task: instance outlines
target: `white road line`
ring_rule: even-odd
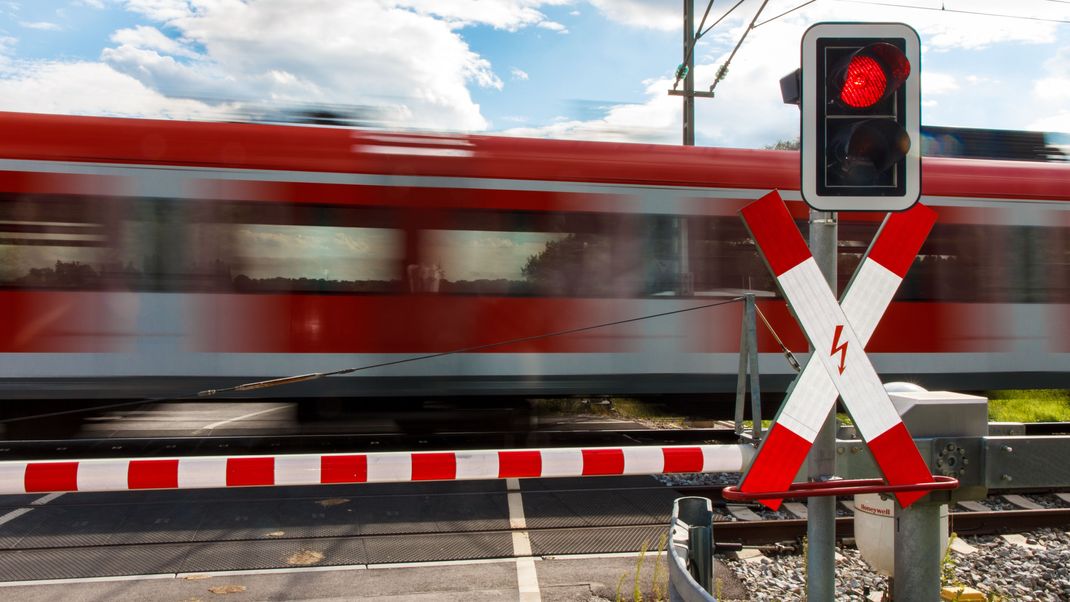
[[[255,412],[237,417],[210,424],[202,428],[201,430],[211,430],[230,423],[239,421],[257,416],[282,409],[289,408],[289,404],[282,405]]]
[[[21,507],[0,516],[0,526],[28,513],[35,509],[32,507]],[[54,500],[65,494],[65,492],[47,494],[29,503],[32,506],[41,506]]]
[[[7,513],[0,517],[0,525],[6,524],[6,523],[27,513],[31,512],[33,508],[26,507],[22,507],[11,511]]]
[[[516,558],[517,578],[520,602],[541,602],[541,595],[538,583],[537,572],[527,531],[526,520],[523,509],[523,502],[518,479],[511,478],[506,480],[510,528],[514,530],[512,535],[513,553]]]
[[[55,493],[50,493],[38,499],[31,502],[31,505],[38,506],[46,504],[64,495],[67,492],[53,492]]]

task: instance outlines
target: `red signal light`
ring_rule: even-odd
[[[881,66],[873,57],[862,55],[852,57],[846,71],[844,83],[840,93],[840,99],[849,106],[856,108],[865,108],[873,105],[883,97],[887,86],[887,79]]]
[[[910,73],[910,62],[899,48],[884,42],[880,42],[864,47],[847,58],[834,70],[840,76],[829,81],[839,87],[835,92],[837,100],[844,106],[854,109],[865,109],[873,106],[891,94],[906,80]]]
[[[868,48],[875,56],[879,58],[884,65],[896,87],[903,83],[909,77],[911,70],[910,62],[902,51],[898,48],[890,44],[883,42],[871,45]]]

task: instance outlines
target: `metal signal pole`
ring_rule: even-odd
[[[696,40],[694,22],[693,0],[683,0],[684,21],[683,52],[683,62],[677,72],[677,77],[683,71],[684,90],[680,91],[675,89],[669,90],[669,95],[683,96],[683,145],[693,146],[695,138],[694,119],[694,97],[713,97],[713,92],[694,92],[694,48]]]
[[[684,80],[683,117],[683,145],[693,146],[695,134],[694,129],[694,56],[693,48],[695,43],[693,4],[692,0],[683,0],[684,16],[684,63],[687,70]]]
[[[807,539],[807,599],[816,602],[833,602],[835,598],[835,537],[836,497],[810,497],[807,502],[808,506]],[[809,223],[809,241],[811,252],[833,292],[834,297],[839,298],[837,271],[838,220],[836,212],[819,211],[811,209]],[[834,475],[836,470],[836,408],[835,403],[815,439],[808,457],[807,476],[809,481],[823,481]]]

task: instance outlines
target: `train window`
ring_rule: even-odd
[[[1037,254],[1043,257],[1043,268],[1047,285],[1045,289],[1046,293],[1041,300],[1048,303],[1070,304],[1070,226],[1060,228],[1042,228],[1043,233],[1042,244]]]
[[[597,247],[605,246],[589,238],[582,242],[576,234],[548,232],[457,230],[428,230],[423,233],[425,246],[422,253],[426,260],[409,266],[409,289],[414,292],[442,292],[498,295],[533,294],[551,279],[558,275],[564,278],[566,270],[551,269],[548,265],[540,267],[538,257],[561,251],[576,250],[582,245],[590,243]]]
[[[738,295],[742,292],[753,292],[762,296],[778,295],[776,284],[760,256],[754,243],[742,222],[737,216],[720,216],[716,217],[690,217],[687,234],[690,260],[689,272],[692,276],[694,294],[700,296]]]
[[[132,267],[123,263],[117,253],[115,239],[114,205],[110,200],[75,197],[23,197],[0,198],[0,286],[24,288],[53,288],[91,290],[121,287]]]
[[[189,236],[197,253],[189,264],[201,273],[214,274],[224,270],[234,289],[243,292],[397,292],[402,286],[400,270],[404,254],[404,232],[393,226],[390,214],[383,210],[359,208],[236,203],[217,205],[190,225]]]
[[[135,268],[131,281],[131,288],[148,291],[175,291],[227,289],[225,269],[218,274],[214,282],[209,282],[205,270],[195,266],[197,250],[188,238],[186,226],[196,205],[165,199],[140,199],[130,204],[124,215],[120,248],[127,262]]]
[[[241,224],[234,227],[233,238],[235,264],[234,279],[236,289],[244,291],[315,291],[388,292],[397,288],[397,266],[401,259],[401,233],[396,230],[369,228],[302,225]]]
[[[937,222],[907,274],[896,296],[896,300],[998,303],[1018,303],[1041,302],[1051,297],[1046,265],[1051,255],[1044,248],[1047,239],[1042,232],[1043,228]]]
[[[449,215],[448,227],[424,230],[417,264],[411,266],[410,288],[415,291],[469,294],[571,296],[634,296],[640,287],[640,243],[635,236],[635,219],[622,215],[471,211]]]
[[[1034,303],[1070,303],[1070,229],[1065,227],[1009,227],[1010,253],[1007,263],[1009,267],[1008,281],[1011,288],[1011,300],[1015,302]]]

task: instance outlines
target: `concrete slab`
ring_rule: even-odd
[[[968,500],[963,501],[958,501],[957,505],[971,512],[991,512],[991,509],[978,501]]]
[[[1023,495],[1011,494],[1001,496],[1003,500],[1019,508],[1033,510],[1037,510],[1044,509],[1044,506],[1027,498]]]
[[[977,548],[967,543],[962,539],[956,536],[952,541],[950,545],[951,550],[956,553],[962,555],[970,555],[977,552]]]
[[[730,514],[739,520],[744,521],[758,521],[762,520],[760,516],[746,506],[735,504],[727,504],[726,509]]]
[[[807,519],[808,515],[807,507],[805,504],[797,502],[785,502],[782,507],[796,517],[800,519]]]

